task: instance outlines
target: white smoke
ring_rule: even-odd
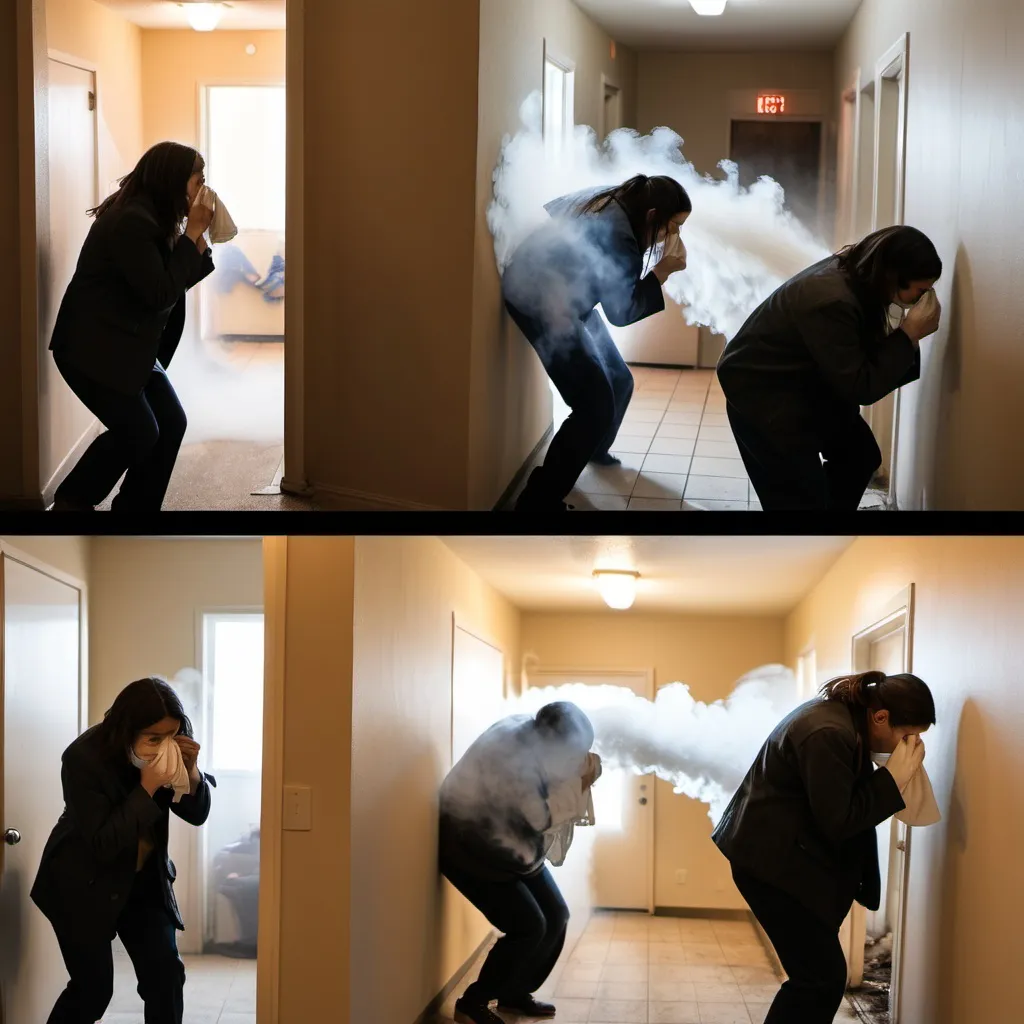
[[[748,189],[739,186],[735,165],[723,160],[724,181],[699,175],[682,154],[683,139],[669,128],[659,128],[647,137],[627,128],[613,132],[601,147],[594,130],[580,125],[561,154],[555,156],[542,138],[542,96],[537,91],[521,107],[522,130],[504,140],[500,161],[494,175],[494,199],[487,215],[499,269],[503,272],[517,247],[531,231],[549,220],[543,206],[553,199],[585,189],[615,186],[637,174],[672,176],[682,184],[692,198],[693,212],[681,232],[689,254],[687,270],[669,278],[665,291],[682,306],[687,323],[709,327],[731,339],[753,310],[788,278],[827,256],[830,250],[784,208],[784,190],[771,179],[763,178]]]
[[[653,702],[624,687],[576,684],[527,690],[523,696],[508,702],[508,714],[534,714],[543,706],[558,700],[574,703],[589,716],[595,731],[595,748],[608,768],[620,768],[640,774],[652,773],[674,785],[676,792],[708,804],[710,818],[716,824],[768,736],[779,722],[800,703],[795,675],[783,665],[766,665],[743,676],[726,699],[707,703],[693,699],[688,685],[677,681],[660,688]]]

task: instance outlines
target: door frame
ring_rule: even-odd
[[[904,633],[904,664],[906,672],[913,672],[913,650],[915,585],[910,583],[877,610],[873,621],[854,634],[851,641],[851,665],[854,672],[867,671],[870,647],[872,643],[902,628]],[[900,1024],[902,973],[904,964],[903,945],[907,915],[907,892],[909,883],[911,828],[899,822],[895,832],[896,844],[902,843],[903,863],[899,898],[893,923],[892,974],[890,988],[890,1024]],[[857,986],[863,979],[866,909],[855,903],[851,915],[852,922],[850,947],[847,951],[850,968],[850,983]]]
[[[586,683],[587,679],[614,676],[635,677],[644,680],[645,688],[644,697],[653,702],[656,695],[654,668],[589,668],[563,667],[545,665],[541,667],[531,666],[528,672],[527,687],[533,689],[541,688],[535,680],[541,680],[546,676],[561,678],[570,677],[577,677],[580,682]],[[646,832],[646,838],[650,852],[650,861],[648,868],[647,900],[648,904],[647,913],[653,915],[655,911],[655,819],[657,812],[657,786],[652,786],[650,798],[652,812],[648,817]]]
[[[608,89],[615,90],[619,111],[620,121],[623,117],[621,108],[622,102],[622,89],[619,83],[606,74],[602,72],[600,76],[600,102],[599,109],[600,136],[599,143],[603,144],[607,139],[609,132],[605,117]]]
[[[205,640],[204,619],[207,614],[242,615],[264,615],[264,628],[266,632],[266,619],[263,606],[230,605],[226,606],[198,606],[194,612],[195,645],[194,654],[194,664],[201,675],[200,704],[201,716],[201,745],[212,750],[212,746],[209,742],[209,732],[212,720],[211,707],[212,690],[204,668]],[[192,896],[202,925],[201,947],[197,953],[203,953],[207,937],[209,891],[208,891],[206,867],[208,854],[207,833],[206,829],[196,829],[189,850],[190,854],[189,877],[193,887]],[[262,848],[262,798],[261,794],[261,852]],[[266,684],[266,666],[264,672],[264,687]],[[212,773],[216,774],[216,769],[210,764]]]

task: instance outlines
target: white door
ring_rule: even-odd
[[[504,716],[504,658],[502,652],[455,623],[453,633],[452,696],[452,764],[456,763],[479,735]]]
[[[603,909],[639,910],[653,912],[653,845],[655,778],[606,767],[593,792],[596,823],[592,859],[593,906]],[[530,685],[536,687],[558,686],[574,683],[624,687],[647,699],[653,698],[651,673],[548,672],[544,670],[530,673]]]
[[[0,557],[3,598],[3,826],[5,843],[0,846],[0,986],[2,990],[2,1020],[9,1024],[27,1024],[44,1021],[67,978],[51,926],[28,897],[46,838],[64,807],[60,778],[61,752],[79,735],[81,687],[81,591],[4,553]]]
[[[41,482],[45,488],[94,422],[94,417],[68,389],[47,351],[59,305],[76,265],[84,241],[92,222],[85,212],[97,204],[96,125],[94,73],[50,58],[49,63],[49,153],[50,246],[45,297],[47,303],[40,343],[40,436]]]

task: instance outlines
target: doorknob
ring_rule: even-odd
[[[646,797],[641,797],[638,802],[642,805],[647,805],[648,801]]]
[[[4,842],[8,845],[12,846],[20,843],[22,837],[19,831],[13,828],[9,828],[4,833]]]

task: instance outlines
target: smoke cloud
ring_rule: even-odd
[[[532,94],[521,107],[522,128],[514,137],[506,137],[494,176],[494,198],[487,214],[499,270],[503,273],[516,249],[532,231],[550,221],[543,205],[556,198],[586,189],[616,186],[636,174],[667,175],[679,181],[690,194],[694,211],[681,232],[689,254],[687,270],[669,278],[665,291],[683,307],[687,323],[708,327],[731,339],[752,311],[789,277],[829,255],[829,249],[785,209],[784,191],[776,182],[764,177],[748,189],[740,187],[735,165],[723,160],[724,180],[699,175],[682,154],[683,139],[669,128],[659,128],[647,137],[627,128],[614,132],[601,144],[592,128],[578,125],[568,146],[556,157],[546,148],[542,133],[542,98],[540,92]]]

